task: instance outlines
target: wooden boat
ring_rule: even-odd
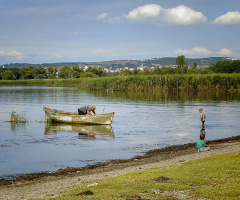
[[[87,134],[96,135],[101,135],[114,137],[113,131],[111,125],[87,125],[77,124],[53,123],[46,123],[45,128],[45,135],[54,135],[63,132],[70,132],[77,133],[80,135],[89,135]]]
[[[97,114],[93,115],[78,115],[78,113],[76,112],[68,112],[60,110],[50,108],[46,107],[42,107],[45,112],[45,117],[47,121],[54,122],[69,123],[80,124],[99,125],[110,125],[112,122],[114,114],[114,112],[110,113]]]

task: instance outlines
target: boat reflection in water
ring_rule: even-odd
[[[96,135],[98,135],[114,137],[114,134],[111,125],[86,125],[72,124],[54,123],[46,123],[45,130],[45,135],[56,135],[57,133],[64,132],[71,132],[78,133],[78,138],[81,139],[96,139]]]

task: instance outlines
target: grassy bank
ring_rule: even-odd
[[[201,91],[208,90],[221,90],[240,89],[240,74],[224,74],[190,75],[184,75],[179,74],[175,75],[160,75],[138,76],[131,76],[119,77],[92,79],[83,82],[78,87],[91,90],[118,90],[122,91],[126,90],[137,91],[166,90],[197,90]]]
[[[106,90],[129,91],[145,91],[168,90],[190,90],[194,91],[221,90],[240,90],[240,74],[193,74],[189,75],[179,74],[175,74],[173,75],[160,75],[138,76],[122,76],[112,77],[90,78],[71,79],[33,80],[26,80],[6,81],[0,80],[0,86],[7,86],[36,86],[40,85],[44,86],[67,87],[78,87],[85,90]]]
[[[48,87],[54,86],[59,87],[57,86],[66,87],[76,87],[79,83],[79,79],[28,79],[24,80],[0,80],[0,86],[50,86]]]
[[[240,186],[240,152],[229,153],[229,154],[213,156],[197,160],[187,162],[181,165],[159,168],[131,173],[130,173],[112,178],[107,178],[96,182],[89,182],[83,185],[77,187],[66,193],[62,196],[54,199],[62,200],[83,199],[98,199],[111,200],[116,199],[120,200],[133,199],[178,199],[180,195],[184,199],[192,199],[203,198],[220,200],[219,199],[229,200],[240,198],[239,188]]]

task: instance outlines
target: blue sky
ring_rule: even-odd
[[[0,0],[0,64],[18,63],[32,63],[37,64],[59,62],[86,62],[105,61],[121,59],[135,59],[139,60],[157,57],[174,57],[182,55],[188,58],[198,58],[216,56],[231,57],[240,59],[240,0],[234,0],[142,0],[25,0]]]

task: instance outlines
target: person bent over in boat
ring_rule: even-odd
[[[78,114],[81,115],[87,115],[85,114],[91,115],[91,111],[92,112],[95,114],[96,114],[95,111],[96,107],[95,106],[91,106],[87,105],[89,106],[84,106],[79,108],[78,110]]]

